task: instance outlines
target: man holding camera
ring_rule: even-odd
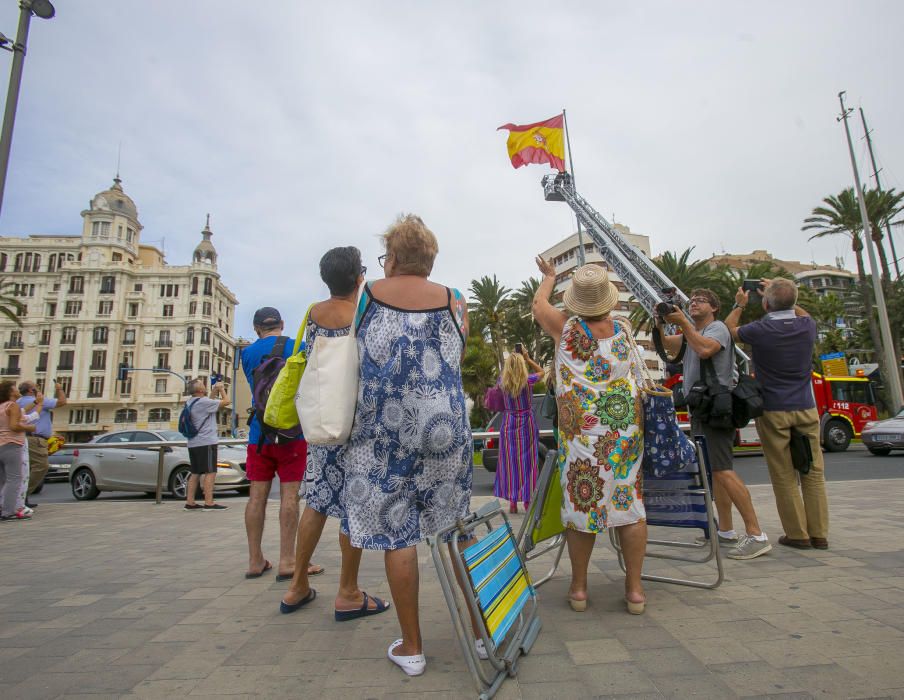
[[[751,346],[754,367],[763,392],[764,412],[756,421],[776,499],[776,505],[785,533],[778,541],[783,545],[798,548],[828,549],[828,508],[824,474],[824,463],[819,437],[819,417],[815,404],[811,381],[812,354],[817,334],[816,324],[810,316],[796,304],[798,291],[792,279],[761,280],[757,289],[766,315],[757,321],[738,327],[743,308],[756,297],[745,287],[737,290],[735,306],[725,321],[734,338]],[[797,474],[790,455],[792,438],[808,441],[812,460]]]
[[[726,556],[735,559],[753,559],[771,551],[772,546],[759,524],[749,491],[740,476],[733,471],[733,449],[736,429],[709,425],[703,416],[691,409],[691,434],[705,435],[713,477],[713,485],[719,525],[718,536],[720,544],[733,546]],[[718,384],[730,390],[737,382],[730,333],[724,322],[715,319],[721,303],[715,293],[707,289],[696,289],[691,292],[688,311],[690,319],[679,309],[674,308],[670,313],[655,318],[661,333],[663,321],[676,325],[681,329],[683,335],[662,335],[663,345],[672,356],[680,350],[683,336],[687,343],[683,363],[684,369],[683,378],[684,394],[687,398],[694,388],[699,392],[707,383],[702,361],[709,361]],[[744,522],[746,534],[738,536],[732,526],[732,504],[737,508]]]

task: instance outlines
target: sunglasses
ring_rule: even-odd
[[[709,299],[698,297],[694,297],[689,300],[689,305],[698,304],[708,304],[712,305]]]
[[[367,271],[367,267],[363,265],[362,264],[361,269],[359,274],[363,276],[366,276]]]
[[[379,256],[377,260],[381,268],[384,268],[385,264],[385,261],[387,257],[387,253]]]

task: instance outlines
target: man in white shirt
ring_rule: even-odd
[[[209,395],[203,380],[196,379],[189,382],[188,386],[190,397],[187,402],[191,422],[197,432],[195,436],[187,440],[191,471],[191,475],[187,485],[185,510],[225,510],[227,506],[213,502],[213,492],[217,469],[217,452],[218,440],[216,415],[220,410],[230,405],[223,383],[215,385]],[[194,499],[200,479],[204,495],[204,505],[197,504]]]

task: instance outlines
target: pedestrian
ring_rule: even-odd
[[[504,406],[500,428],[499,454],[494,486],[494,496],[510,500],[510,513],[516,513],[519,500],[527,506],[536,483],[538,471],[538,428],[532,408],[532,388],[542,375],[542,367],[530,358],[523,346],[518,344],[506,359],[500,381]]]
[[[186,502],[183,508],[188,511],[201,510],[224,510],[229,507],[215,502],[213,494],[217,470],[218,435],[217,430],[217,413],[230,405],[223,383],[218,383],[212,388],[209,395],[204,381],[200,379],[193,379],[188,384],[189,397],[186,403],[189,418],[196,432],[187,441],[191,473],[186,488]],[[195,501],[199,480],[204,494],[204,505],[198,504]]]
[[[17,508],[16,503],[22,476],[22,450],[26,443],[26,433],[33,432],[37,425],[27,425],[22,419],[22,411],[17,402],[21,395],[13,381],[2,381],[0,385],[0,490],[3,490],[3,497],[0,506],[0,521],[18,521],[30,519],[31,515],[25,513],[23,508]]]
[[[643,453],[640,361],[626,321],[609,315],[618,302],[618,292],[604,268],[590,263],[577,269],[563,297],[565,311],[548,302],[556,283],[555,265],[539,256],[535,259],[543,278],[533,299],[533,316],[555,343],[555,355],[560,479],[564,496],[561,512],[572,569],[568,603],[575,612],[585,612],[588,599],[588,568],[597,533],[616,527],[626,566],[624,601],[630,614],[642,614],[646,607],[641,577],[647,539],[647,528],[643,502],[641,469]]]
[[[302,435],[296,439],[277,442],[262,442],[260,424],[256,415],[251,416],[246,461],[246,475],[252,485],[245,511],[245,522],[249,553],[249,562],[245,578],[258,578],[273,567],[263,554],[262,543],[268,499],[274,477],[278,476],[280,484],[279,538],[280,550],[277,572],[277,581],[290,581],[295,572],[295,541],[299,518],[298,492],[305,472],[307,446]],[[279,339],[284,338],[282,357],[291,358],[295,340],[283,336],[284,323],[278,310],[272,307],[261,307],[253,315],[253,327],[259,339],[241,351],[241,363],[253,398],[254,390],[254,370],[270,355]],[[309,576],[323,573],[323,567],[312,564],[308,569]]]
[[[351,546],[342,499],[345,477],[342,456],[344,446],[309,445],[303,491],[307,502],[298,526],[294,578],[281,602],[280,611],[290,614],[315,599],[316,591],[309,586],[307,570],[314,551],[319,541],[328,516],[340,519],[339,541],[341,554],[339,586],[334,603],[334,618],[338,621],[346,621],[383,612],[389,608],[388,603],[361,590],[358,585],[358,575],[362,552],[362,548]],[[330,298],[311,307],[305,338],[309,360],[318,352],[317,338],[348,336],[351,332],[359,289],[365,280],[366,268],[362,265],[360,251],[350,246],[330,249],[320,260],[320,274],[330,293]]]
[[[53,409],[61,408],[67,404],[67,397],[62,385],[58,380],[54,380],[54,397],[45,396],[38,422],[33,433],[28,434],[29,464],[30,468],[29,481],[25,505],[30,508],[36,508],[35,504],[29,502],[27,497],[34,493],[38,486],[42,484],[49,468],[47,441],[53,434]],[[17,401],[22,409],[27,409],[34,404],[38,391],[38,387],[34,381],[29,380],[19,384],[19,392],[22,397]]]
[[[811,383],[812,355],[817,335],[816,323],[797,303],[798,290],[793,281],[782,278],[762,281],[762,305],[767,314],[759,320],[739,327],[740,317],[749,300],[749,293],[740,288],[736,294],[735,306],[725,321],[735,339],[750,345],[755,372],[763,391],[765,413],[755,421],[765,456],[780,518],[785,534],[779,538],[779,544],[802,549],[810,548],[827,549],[829,521],[823,457],[819,439],[820,425]],[[809,440],[812,462],[808,472],[798,474],[791,461],[790,441],[793,430]]]
[[[365,286],[356,321],[360,361],[358,402],[351,435],[344,454],[346,523],[352,546],[385,552],[386,573],[403,637],[390,644],[386,655],[408,675],[421,675],[426,667],[419,620],[418,599],[419,578],[416,545],[429,535],[453,524],[469,512],[473,466],[473,445],[462,383],[461,362],[468,333],[466,300],[459,291],[428,281],[438,250],[437,239],[417,215],[400,216],[383,236],[386,254],[379,257],[386,278]]]
[[[693,435],[704,435],[712,472],[714,496],[718,517],[717,535],[720,545],[732,547],[725,556],[735,559],[752,559],[768,553],[773,548],[767,536],[761,529],[749,491],[742,479],[733,469],[733,454],[736,432],[734,427],[719,427],[709,424],[705,415],[689,407],[691,418],[691,431]],[[677,354],[684,338],[687,344],[683,364],[683,391],[686,399],[693,386],[699,381],[705,381],[702,362],[710,362],[718,384],[731,390],[737,382],[731,333],[725,323],[717,319],[720,303],[716,293],[702,288],[691,291],[688,310],[690,320],[679,308],[662,317],[655,316],[661,333],[665,321],[681,328],[682,335],[663,335],[663,343],[668,353]],[[739,536],[734,529],[732,509],[734,504],[744,521],[745,533]]]

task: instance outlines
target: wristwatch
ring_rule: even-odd
[[[745,305],[741,305],[737,303],[735,303],[732,308],[732,310],[737,309],[742,309],[742,310],[747,306]]]

